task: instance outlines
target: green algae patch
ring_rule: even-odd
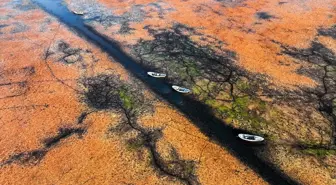
[[[319,157],[325,157],[331,155],[336,155],[336,150],[334,149],[326,149],[318,148],[320,149],[312,148],[307,148],[309,149],[304,149],[303,152],[304,153],[312,155]]]
[[[128,92],[127,94],[127,90],[128,89],[124,88],[119,91],[119,96],[121,100],[121,101],[126,109],[131,109],[134,105],[134,101],[133,103],[132,98],[129,94]]]
[[[130,151],[136,151],[142,148],[143,146],[144,148],[145,143],[142,139],[134,138],[135,139],[131,139],[127,141],[127,149]]]
[[[268,107],[267,103],[259,99],[252,98],[248,96],[243,96],[241,97],[233,98],[232,102],[227,102],[223,103],[214,99],[209,99],[204,102],[214,109],[215,114],[223,118],[228,124],[232,123],[234,126],[238,126],[242,128],[257,132],[257,133],[261,133],[261,129],[269,123],[266,120],[262,115],[265,114]],[[228,93],[226,96],[229,97]]]

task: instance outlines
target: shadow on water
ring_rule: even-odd
[[[269,183],[278,185],[287,184],[299,184],[293,180],[269,163],[257,157],[255,150],[264,146],[252,147],[236,138],[237,134],[240,131],[226,125],[220,120],[213,116],[209,107],[187,96],[182,95],[172,90],[171,85],[162,80],[148,77],[146,68],[135,62],[133,58],[124,53],[121,48],[119,48],[117,44],[103,36],[85,24],[85,20],[79,16],[74,14],[63,4],[61,0],[32,0],[44,10],[57,18],[66,25],[71,28],[81,36],[93,43],[112,56],[116,61],[121,63],[125,68],[142,81],[153,91],[168,102],[172,104],[187,116],[204,134],[222,146],[228,149],[238,158],[254,170]]]

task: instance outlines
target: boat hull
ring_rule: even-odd
[[[190,90],[186,88],[181,87],[174,85],[171,87],[176,91],[182,93],[190,93]]]
[[[84,15],[84,13],[82,12],[73,11],[74,14],[79,15]]]
[[[238,134],[238,137],[243,140],[249,142],[260,142],[264,141],[264,138],[260,136],[253,135],[247,134]]]
[[[165,78],[166,76],[166,74],[153,72],[147,72],[148,75],[155,78]]]

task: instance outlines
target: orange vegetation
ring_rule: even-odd
[[[159,17],[158,10],[150,6],[146,6],[142,9],[147,12],[149,17],[142,22],[138,23],[132,23],[130,27],[135,29],[132,34],[125,36],[114,33],[110,36],[122,42],[134,43],[138,38],[150,39],[143,27],[149,25],[161,28],[169,28],[176,22],[184,24],[197,29],[202,33],[213,36],[223,41],[228,44],[228,48],[236,52],[239,55],[238,64],[250,71],[265,74],[270,77],[270,80],[277,84],[289,87],[298,86],[314,86],[316,83],[308,77],[298,74],[295,71],[302,65],[295,63],[289,56],[279,55],[280,50],[279,45],[272,42],[275,41],[292,46],[299,47],[307,47],[317,34],[317,29],[321,27],[328,27],[335,23],[335,10],[334,12],[335,1],[331,0],[322,1],[318,0],[299,1],[299,0],[284,2],[277,0],[260,0],[232,1],[228,0],[220,1],[205,1],[201,0],[185,1],[176,0],[174,1],[166,1],[160,2],[164,13],[163,18]],[[149,0],[107,1],[105,0],[97,0],[107,6],[114,12],[124,12],[129,10],[131,5],[146,5],[158,1]],[[266,12],[272,16],[272,19],[257,19],[257,12]],[[285,63],[290,65],[282,65],[279,63]],[[111,33],[109,29],[105,33]],[[174,9],[168,11],[168,8]]]
[[[183,159],[193,160],[198,162],[197,169],[197,174],[200,180],[201,184],[211,185],[226,184],[230,185],[235,184],[265,184],[260,177],[256,176],[252,170],[243,165],[228,152],[219,146],[213,143],[206,137],[182,115],[163,104],[156,104],[156,108],[154,116],[147,116],[142,119],[143,124],[148,127],[163,127],[164,138],[159,142],[159,151],[164,154],[168,152],[167,146],[171,145],[175,147]]]
[[[77,120],[81,113],[90,109],[82,102],[78,91],[79,87],[78,83],[79,79],[103,73],[120,75],[125,80],[133,80],[119,64],[113,62],[108,56],[58,23],[55,19],[48,16],[40,10],[32,10],[24,12],[7,8],[6,14],[12,14],[10,20],[0,20],[0,24],[10,25],[1,30],[0,41],[1,45],[0,56],[1,65],[0,70],[0,120],[1,124],[0,135],[0,162],[6,161],[12,156],[21,152],[30,151],[43,148],[43,140],[57,135],[58,129],[63,127],[80,128],[88,128],[82,138],[76,135],[63,139],[53,147],[49,148],[45,156],[36,165],[14,163],[1,165],[0,184],[142,184],[181,184],[177,181],[172,181],[168,178],[159,176],[145,159],[141,160],[128,150],[121,137],[107,134],[109,127],[118,123],[118,116],[108,111],[102,111],[90,114],[81,125]],[[167,144],[174,146],[184,159],[200,160],[200,164],[196,172],[201,182],[208,184],[241,184],[247,182],[251,184],[266,184],[260,177],[224,149],[210,142],[186,119],[171,109],[165,104],[161,104],[157,108],[153,117],[147,117],[143,119],[146,126],[160,127],[168,121],[160,146],[164,148]],[[72,47],[91,51],[91,53],[83,53],[83,61],[66,64],[52,55],[45,60],[45,54],[52,50],[60,39],[64,41]],[[27,30],[15,33],[11,33],[15,26],[14,22],[19,22],[28,26]],[[153,125],[148,125],[145,120],[154,119],[159,124]],[[184,130],[193,130],[193,135],[187,134]],[[44,22],[50,22],[44,27]]]

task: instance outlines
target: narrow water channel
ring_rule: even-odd
[[[72,13],[61,0],[31,0],[34,2],[41,8],[48,13],[59,19],[59,21],[63,23],[73,30],[78,34],[99,47],[103,51],[107,53],[126,68],[130,72],[146,84],[149,89],[150,89],[159,96],[175,106],[179,110],[185,114],[203,133],[220,145],[228,149],[239,159],[258,173],[264,179],[271,184],[278,185],[299,184],[281,172],[272,165],[261,159],[254,153],[263,146],[252,147],[236,138],[239,131],[228,126],[220,120],[214,117],[207,106],[187,96],[177,93],[171,89],[171,85],[161,79],[150,78],[146,73],[148,69],[145,68],[139,64],[132,58],[122,51],[117,44],[103,36],[85,24],[85,20],[79,16]]]

